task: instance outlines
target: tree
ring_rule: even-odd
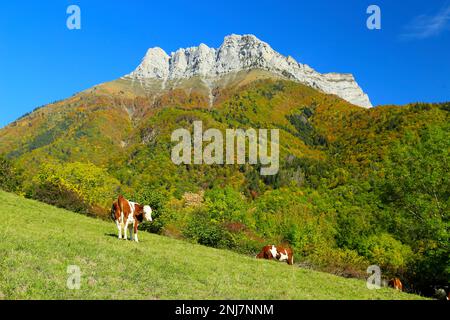
[[[65,190],[76,195],[86,203],[92,206],[96,205],[102,207],[106,208],[110,205],[112,200],[117,196],[117,191],[120,184],[115,178],[111,177],[105,169],[96,166],[90,163],[73,162],[64,164],[54,163],[48,163],[44,165],[40,172],[34,179],[35,185],[41,186],[44,185],[51,185],[58,186],[61,190]]]
[[[18,171],[14,167],[12,163],[8,159],[3,156],[0,156],[0,188],[8,192],[16,192],[20,189],[20,185],[21,185]]]
[[[382,201],[388,205],[389,214],[385,216],[391,232],[420,254],[411,269],[411,277],[417,285],[423,287],[430,284],[447,284],[450,277],[449,259],[450,255],[450,239],[449,235],[450,219],[450,169],[449,165],[450,137],[450,125],[443,126],[445,127],[429,126],[417,133],[408,132],[402,140],[395,144],[385,163],[385,177],[380,186]]]

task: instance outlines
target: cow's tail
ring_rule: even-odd
[[[124,221],[123,221],[124,219],[124,213],[123,206],[125,199],[122,195],[119,195],[118,200],[118,204],[120,212],[120,223],[123,227]]]

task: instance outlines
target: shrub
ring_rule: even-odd
[[[44,182],[34,187],[34,189],[29,191],[27,195],[29,197],[40,201],[57,207],[62,208],[75,212],[85,214],[90,214],[90,206],[75,192],[55,183],[49,182]]]
[[[256,211],[253,215],[255,222],[255,229],[260,235],[277,242],[286,242],[290,244],[298,254],[305,255],[311,253],[314,248],[318,246],[330,246],[334,245],[334,214],[322,211],[311,204],[315,202],[315,194],[306,194],[300,191],[295,192],[286,188],[267,192],[257,200],[257,204]]]
[[[434,241],[429,241],[425,242],[420,245],[419,251],[424,253],[421,255],[416,255],[416,259],[410,263],[410,266],[407,271],[408,276],[414,284],[415,289],[416,289],[424,294],[431,295],[435,293],[429,291],[431,283],[434,286],[448,286],[450,277],[450,246],[448,236],[447,238],[442,240],[446,242],[445,244],[440,244]]]
[[[0,156],[0,188],[8,192],[16,192],[19,190],[21,183],[20,184],[19,174],[16,170],[13,165],[9,160],[4,157]]]
[[[210,215],[206,211],[198,210],[193,214],[184,231],[183,230],[183,235],[188,238],[200,244],[212,247],[219,248],[232,248],[235,246],[235,242],[230,232],[226,230],[225,226],[223,224],[211,219]]]
[[[347,204],[339,208],[339,212],[337,216],[337,227],[339,231],[336,235],[336,241],[338,246],[347,248],[351,249],[355,249],[358,245],[363,237],[364,237],[370,233],[373,226],[370,222],[370,215],[363,209],[357,206]]]
[[[233,234],[233,239],[235,244],[233,248],[235,251],[244,254],[248,254],[253,256],[260,252],[261,248],[267,244],[261,239],[259,239],[250,234],[246,233],[236,233],[238,234]]]
[[[153,222],[149,223],[145,222],[140,225],[140,229],[143,230],[154,233],[160,233],[171,217],[170,211],[167,207],[167,203],[168,195],[164,192],[159,189],[153,187],[146,184],[132,195],[128,198],[143,205],[149,205],[152,209],[152,214]]]
[[[358,247],[358,252],[362,255],[368,258],[370,262],[380,266],[384,270],[391,273],[397,273],[404,269],[412,258],[413,254],[411,248],[392,237],[391,234],[383,233],[373,235],[363,240]]]
[[[367,260],[361,256],[354,250],[334,248],[326,246],[316,247],[313,253],[305,259],[306,261],[312,263],[316,268],[326,272],[332,273],[343,277],[364,278],[367,276],[366,271],[369,264]]]
[[[205,204],[209,212],[209,215],[213,221],[219,222],[232,221],[240,221],[242,222],[245,218],[245,204],[244,197],[237,191],[230,187],[226,187],[224,188],[215,188],[210,190],[205,193]]]
[[[109,207],[111,201],[116,195],[118,189],[119,183],[115,178],[110,177],[106,170],[89,163],[74,162],[65,164],[53,163],[49,163],[43,166],[39,174],[34,179],[34,185],[43,186],[51,185],[56,186],[61,190],[65,190],[77,195],[80,200],[90,205],[98,205],[105,208]],[[64,192],[59,195],[63,196],[68,194]]]

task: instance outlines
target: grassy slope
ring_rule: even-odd
[[[0,191],[0,271],[0,299],[203,299],[416,299],[421,297],[397,292],[390,289],[368,290],[364,281],[340,278],[332,275],[298,268],[275,262],[258,260],[231,252],[209,248],[151,234],[141,232],[139,244],[117,240],[115,224],[89,218]],[[81,290],[67,290],[66,285],[67,276],[66,269],[68,265],[78,265],[82,272]]]

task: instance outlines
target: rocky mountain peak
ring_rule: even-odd
[[[198,76],[208,80],[219,78],[223,75],[244,70],[262,69],[291,80],[303,83],[326,93],[335,94],[356,105],[367,108],[373,107],[368,97],[359,86],[351,74],[340,74],[336,73],[320,74],[306,64],[301,64],[290,56],[286,57],[272,49],[270,45],[260,40],[255,35],[239,35],[233,34],[225,37],[221,46],[217,49],[211,48],[202,43],[198,47],[182,48],[168,55],[163,49],[157,47],[149,49],[141,63],[133,72],[126,76],[126,78],[143,80],[148,79],[159,79],[164,80],[185,79]]]

